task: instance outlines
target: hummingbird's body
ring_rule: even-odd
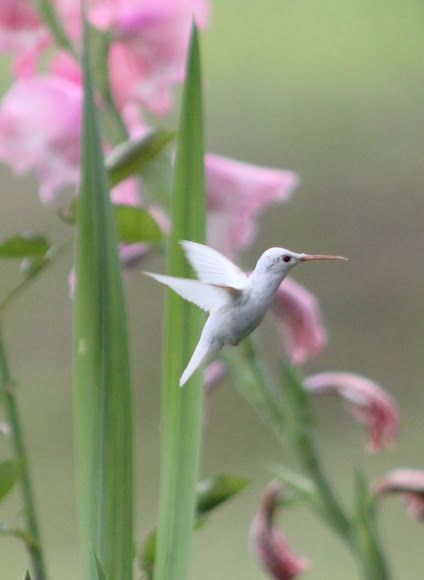
[[[260,324],[269,308],[276,292],[289,270],[297,263],[308,260],[329,259],[345,259],[337,256],[313,256],[291,252],[282,248],[272,248],[263,253],[259,259],[253,272],[248,276],[226,258],[211,248],[193,242],[183,241],[181,243],[189,260],[200,280],[192,280],[149,273],[146,274],[169,286],[181,296],[210,313],[192,357],[180,379],[180,387],[186,382],[197,369],[226,345],[236,346]]]

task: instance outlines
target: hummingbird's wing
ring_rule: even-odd
[[[247,280],[245,273],[229,260],[216,250],[204,245],[189,241],[180,241],[182,246],[188,259],[196,273],[199,279],[203,283],[226,287],[230,289],[241,290],[246,286]]]
[[[229,293],[224,289],[195,280],[174,277],[147,272],[143,273],[153,278],[172,289],[183,298],[193,303],[205,311],[210,312],[218,309],[227,303],[232,299]]]

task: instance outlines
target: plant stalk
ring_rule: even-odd
[[[0,386],[4,396],[4,402],[8,421],[11,431],[11,440],[14,454],[20,465],[20,474],[19,481],[22,497],[27,531],[33,541],[25,543],[30,557],[34,578],[34,580],[47,580],[47,574],[42,549],[38,522],[29,468],[29,463],[24,441],[17,402],[1,331],[0,332]]]

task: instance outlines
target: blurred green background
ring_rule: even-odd
[[[259,253],[271,245],[283,245],[298,251],[340,253],[352,258],[347,266],[317,265],[295,271],[295,277],[318,294],[330,333],[329,348],[304,370],[353,369],[382,383],[398,399],[403,427],[395,449],[373,457],[364,453],[365,435],[336,400],[316,400],[319,444],[325,463],[346,501],[350,501],[353,469],[362,465],[372,479],[394,466],[423,466],[424,397],[422,344],[424,279],[424,195],[424,5],[421,0],[315,0],[215,0],[210,27],[203,39],[208,150],[265,165],[297,170],[303,182],[292,201],[263,215],[255,244],[241,259],[246,268],[251,267]],[[14,373],[19,379],[19,393],[51,575],[53,579],[72,580],[80,578],[72,442],[71,343],[71,305],[66,280],[73,259],[70,252],[21,298],[8,315],[5,331]],[[248,491],[217,513],[194,538],[191,580],[251,580],[263,577],[249,553],[247,530],[263,487],[270,478],[269,466],[276,461],[294,466],[275,443],[273,436],[227,383],[209,401],[204,441],[203,475],[230,472],[250,477],[253,482]],[[140,541],[155,521],[158,489],[160,340],[162,293],[136,271],[128,277],[135,386],[137,481],[137,537]],[[304,577],[318,580],[358,578],[354,565],[342,544],[304,509],[284,512],[280,522],[297,552],[310,558],[314,566]],[[35,178],[17,178],[1,165],[1,238],[22,230],[43,231],[57,241],[69,238],[70,230],[38,202]],[[396,579],[413,580],[424,577],[422,551],[424,528],[406,517],[399,501],[386,499],[381,511],[382,533]],[[9,580],[20,579],[27,560],[24,552],[14,539],[0,538],[0,577]],[[271,366],[281,357],[281,346],[269,322],[256,332]],[[4,293],[17,277],[14,265],[1,263],[0,293]],[[18,520],[15,495],[1,506],[1,517]],[[149,261],[148,270],[163,267],[159,259]],[[6,444],[0,441],[0,452],[6,454]],[[0,83],[7,86],[7,72]]]

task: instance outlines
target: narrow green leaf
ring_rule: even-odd
[[[355,519],[356,525],[356,533],[359,553],[363,567],[364,573],[364,577],[370,580],[389,580],[391,576],[387,565],[386,558],[381,546],[376,521],[376,508],[374,499],[369,490],[369,486],[364,476],[361,472],[357,471],[355,481],[355,493],[356,515]]]
[[[161,241],[164,236],[157,223],[146,209],[125,205],[113,205],[118,231],[120,241],[126,243],[135,243],[144,242],[151,243]]]
[[[245,489],[250,482],[248,479],[230,475],[224,474],[199,482],[197,486],[196,497],[196,517],[194,527],[197,531],[207,519],[207,515],[216,508],[236,495]],[[153,573],[156,551],[157,534],[154,528],[146,538],[141,548],[138,560],[143,575],[149,580],[153,579]]]
[[[23,580],[31,580],[31,576],[29,571],[28,569],[24,575]]]
[[[101,564],[96,554],[94,552],[94,556],[97,574],[97,579],[100,580],[106,580],[106,576],[103,569]]]
[[[148,166],[164,149],[175,137],[175,132],[164,130],[157,130],[140,139],[127,141],[117,146],[111,153],[106,161],[106,165],[108,173],[110,185],[113,187],[122,181],[132,176],[143,172]]]
[[[71,41],[68,36],[57,13],[55,6],[51,0],[36,0],[37,7],[41,15],[51,32],[57,45],[62,48],[74,54],[74,50]]]
[[[118,240],[102,152],[102,146],[94,102],[89,62],[88,34],[85,26],[84,41],[84,102],[81,188],[77,212],[76,251],[76,278],[74,348],[76,433],[79,485],[81,535],[88,578],[97,580],[98,576],[92,552],[94,550],[107,577],[116,580],[130,580],[132,576],[133,543],[132,438],[131,387],[126,309],[118,252]]]
[[[7,239],[0,243],[0,257],[3,258],[20,259],[28,257],[43,257],[49,249],[49,243],[45,237],[37,234],[24,234],[22,235],[16,235]]]
[[[250,482],[248,479],[230,475],[224,474],[199,482],[197,489],[197,499],[196,512],[199,517],[209,513],[217,507],[242,491],[247,487]]]
[[[171,292],[166,292],[162,395],[162,441],[160,507],[158,535],[158,551],[155,566],[155,580],[186,580],[195,511],[195,495],[198,476],[203,408],[203,381],[200,371],[181,389],[178,384],[179,378],[197,343],[204,318],[198,309]],[[205,243],[205,200],[203,142],[203,120],[201,90],[201,69],[197,31],[194,25],[191,39],[186,80],[184,85],[178,135],[177,149],[171,205],[172,226],[168,248],[168,271],[170,275],[186,277],[190,275],[190,268],[184,257],[179,242],[182,238]]]
[[[12,490],[20,474],[20,466],[18,462],[14,460],[7,460],[0,462],[0,501]]]

